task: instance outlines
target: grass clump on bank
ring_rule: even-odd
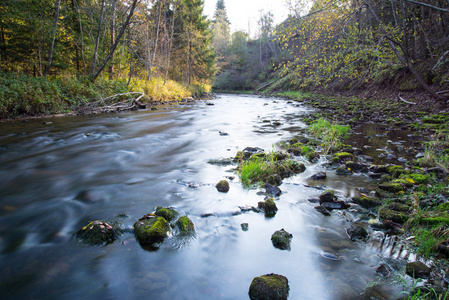
[[[338,149],[342,147],[343,143],[343,139],[346,137],[350,130],[350,125],[344,125],[332,124],[327,120],[323,118],[319,118],[319,119],[312,122],[308,129],[309,133],[316,136],[322,136],[323,144],[324,149],[325,147],[325,152],[327,153],[333,149]]]
[[[94,102],[112,95],[134,92],[145,92],[144,102],[177,101],[202,94],[211,90],[209,85],[186,85],[170,80],[166,82],[161,78],[154,78],[150,81],[138,79],[133,79],[128,83],[128,79],[120,78],[112,80],[105,78],[99,78],[93,83],[86,77],[67,76],[63,75],[57,76],[35,77],[13,73],[0,73],[0,118],[11,118],[23,115],[33,116],[60,113],[65,113],[76,110],[89,103]],[[116,98],[117,101],[123,101],[132,96],[130,95]]]

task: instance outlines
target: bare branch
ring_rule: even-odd
[[[407,0],[408,2],[423,6],[425,6],[436,10],[445,12],[449,12],[449,10],[447,9],[442,8],[438,7],[425,3],[415,1],[411,0]]]

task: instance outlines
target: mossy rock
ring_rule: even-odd
[[[329,190],[325,190],[319,197],[320,201],[320,205],[321,204],[325,202],[332,202],[336,199],[335,192],[335,191],[328,189]]]
[[[85,226],[80,229],[76,234],[76,237],[86,244],[94,246],[97,245],[104,245],[108,243],[113,242],[122,232],[121,228],[114,224],[103,221],[94,221],[90,222]]]
[[[277,231],[272,235],[271,239],[273,246],[279,249],[284,250],[290,250],[290,243],[293,236],[289,233],[283,229]]]
[[[267,183],[278,186],[282,184],[282,177],[277,174],[272,174],[274,175],[269,175],[265,181]]]
[[[194,224],[187,216],[183,216],[179,218],[176,223],[176,226],[182,235],[188,235],[193,234],[195,233],[195,229]]]
[[[278,210],[273,198],[268,198],[263,202],[259,202],[258,204],[258,208],[263,210],[264,211],[266,216],[269,217],[273,217],[276,213]]]
[[[394,183],[398,183],[402,185],[404,187],[408,188],[413,187],[414,183],[415,182],[410,180],[404,179],[396,179],[390,182]]]
[[[229,190],[230,189],[229,182],[225,180],[223,180],[219,181],[216,185],[216,189],[220,192],[227,193]]]
[[[402,224],[406,222],[409,218],[409,214],[405,212],[398,211],[392,210],[386,207],[382,207],[379,211],[379,218],[383,220],[388,220],[393,221],[393,222]]]
[[[234,161],[237,162],[243,162],[245,158],[245,155],[243,151],[238,151],[236,154],[235,158],[234,156]]]
[[[151,245],[163,242],[168,235],[170,228],[168,221],[164,218],[153,214],[148,214],[150,215],[146,215],[134,223],[134,230],[135,236],[139,243],[146,245]]]
[[[289,293],[289,288],[288,279],[284,276],[276,274],[267,274],[262,276],[256,277],[252,280],[249,290],[249,296],[251,300],[287,300]]]
[[[297,161],[293,161],[287,164],[289,170],[295,174],[303,173],[306,169],[305,165],[303,163],[295,162]]]
[[[339,162],[343,162],[349,160],[353,160],[354,157],[352,153],[346,152],[338,152],[333,155],[333,159],[336,158],[337,158]]]
[[[405,179],[406,181],[408,179],[413,181],[414,183],[419,184],[426,184],[430,182],[431,181],[431,177],[428,175],[420,174],[414,173],[416,174],[412,174],[404,175],[400,176],[401,179]]]
[[[401,174],[405,171],[403,167],[398,165],[393,165],[395,166],[388,166],[387,169],[387,173],[391,175],[392,175],[397,172],[401,173]]]
[[[161,217],[165,218],[169,222],[174,220],[178,215],[179,213],[173,208],[169,207],[165,208],[160,206],[157,206],[154,214]]]
[[[389,192],[393,193],[397,193],[403,191],[404,191],[404,187],[399,183],[395,183],[389,182],[391,183],[383,183],[378,185],[379,189]]]
[[[382,205],[382,202],[372,198],[361,196],[359,197],[352,197],[352,202],[357,204],[364,208],[369,209]]]

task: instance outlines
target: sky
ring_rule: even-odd
[[[249,27],[251,36],[256,36],[258,29],[258,21],[261,14],[261,9],[265,12],[273,12],[275,24],[279,24],[287,18],[289,12],[285,4],[284,0],[225,0],[225,4],[228,17],[231,23],[231,33],[240,30],[247,32]],[[217,0],[205,0],[204,13],[210,19],[212,19],[214,13]]]

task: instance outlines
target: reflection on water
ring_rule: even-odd
[[[290,285],[290,299],[358,299],[366,286],[375,276],[375,270],[382,260],[378,248],[350,241],[345,232],[354,219],[351,212],[335,212],[330,219],[319,214],[306,199],[320,195],[321,190],[305,186],[311,184],[309,177],[325,167],[320,164],[306,163],[308,171],[287,180],[281,187],[284,193],[276,201],[279,211],[273,219],[252,211],[240,213],[239,206],[254,206],[265,197],[256,190],[245,190],[235,178],[227,194],[217,192],[214,184],[228,176],[235,176],[232,165],[225,167],[206,163],[211,159],[233,157],[237,151],[249,146],[271,150],[273,145],[293,137],[306,126],[298,120],[298,116],[309,113],[309,109],[281,100],[263,99],[252,96],[237,96],[223,95],[210,106],[203,102],[182,106],[165,106],[156,111],[143,111],[109,115],[49,119],[50,125],[37,120],[2,125],[0,129],[0,268],[0,297],[15,299],[140,299],[144,297],[154,299],[246,299],[252,277],[276,272],[288,277]],[[135,220],[152,211],[157,205],[172,206],[189,216],[195,224],[197,236],[179,245],[173,238],[163,243],[159,250],[151,252],[141,249],[130,230],[113,243],[103,247],[88,247],[77,243],[71,235],[90,220],[113,220],[119,215],[124,226],[130,229]],[[356,195],[358,187],[373,185],[364,175],[341,177],[329,173],[324,185],[337,190],[341,198]],[[282,228],[293,235],[291,251],[278,250],[272,246],[270,238],[273,232]],[[248,231],[241,230],[241,223],[248,223]]]

